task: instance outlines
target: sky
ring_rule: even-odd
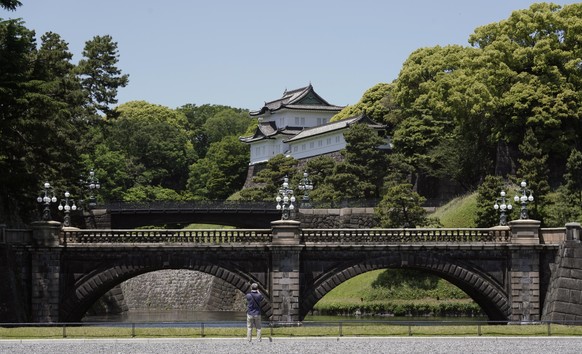
[[[259,110],[265,102],[280,98],[286,89],[292,90],[312,84],[316,92],[331,104],[344,106],[357,103],[366,90],[381,82],[390,82],[396,79],[404,61],[418,48],[458,44],[468,46],[468,39],[477,27],[507,19],[512,11],[527,8],[537,1],[519,0],[295,0],[291,1],[269,0],[99,0],[20,0],[24,4],[15,11],[0,10],[0,18],[22,18],[27,28],[35,30],[39,44],[41,35],[49,31],[59,34],[68,44],[75,63],[80,59],[85,42],[96,36],[111,35],[118,46],[119,56],[118,66],[124,74],[129,74],[129,84],[118,92],[119,104],[135,100],[141,100],[173,108],[188,104],[217,104],[253,110]],[[556,4],[564,5],[579,2],[554,0]]]

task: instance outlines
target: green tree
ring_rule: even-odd
[[[485,174],[492,168],[495,151],[495,145],[489,137],[489,124],[487,120],[493,110],[491,96],[487,86],[479,81],[478,64],[479,50],[457,46],[438,47],[416,50],[405,63],[395,86],[394,95],[401,108],[402,120],[395,129],[393,141],[395,150],[405,155],[410,165],[417,167],[417,174],[423,174],[445,179],[452,179],[467,190],[473,189]]]
[[[400,184],[389,188],[376,209],[376,212],[380,219],[380,226],[390,228],[401,228],[421,227],[429,225],[430,221],[427,216],[427,212],[421,205],[427,200],[412,190],[412,184]]]
[[[324,182],[318,185],[311,194],[315,200],[326,202],[332,202],[337,205],[340,202],[350,200],[360,200],[369,198],[374,192],[374,186],[359,179],[358,175],[348,168],[352,167],[344,163],[338,163],[334,169],[332,174],[327,177]]]
[[[34,141],[30,140],[26,126],[35,123],[27,119],[25,96],[28,92],[27,87],[33,67],[36,47],[34,32],[25,27],[21,20],[12,20],[4,21],[0,20],[0,83],[0,132],[2,139],[0,146],[0,184],[1,214],[7,224],[18,224],[31,217],[25,210],[36,210],[32,200],[37,189],[40,185],[39,179],[30,172],[38,172],[33,165],[29,165],[31,153],[23,151],[23,147],[29,149],[31,145],[36,145]]]
[[[185,189],[188,173],[188,167],[195,161],[196,156],[188,134],[185,129],[186,119],[180,112],[163,106],[151,104],[143,101],[133,101],[118,106],[114,114],[117,118],[108,120],[104,135],[108,149],[112,151],[119,151],[131,161],[132,169],[135,185],[153,185],[180,191]]]
[[[128,157],[123,151],[115,150],[111,150],[106,143],[102,142],[94,145],[94,150],[82,155],[82,159],[85,172],[93,169],[100,182],[101,187],[98,194],[100,201],[119,201],[124,199],[124,193],[134,186],[139,175],[144,168],[136,163],[135,158]],[[102,136],[100,132],[95,132],[95,136]],[[81,179],[86,179],[86,175]],[[94,132],[97,128],[93,128]]]
[[[247,130],[249,126],[256,126],[256,119],[250,119],[248,115],[248,110],[235,108],[227,106],[206,104],[199,106],[192,104],[188,104],[176,109],[185,115],[187,120],[187,129],[190,133],[197,155],[201,158],[205,157],[211,143],[221,140],[224,136],[233,135],[237,136],[242,134]]]
[[[487,175],[483,182],[477,189],[477,208],[475,218],[475,225],[480,228],[491,227],[500,224],[500,216],[498,211],[493,208],[494,204],[500,197],[501,191],[505,191],[507,203],[511,204],[513,200],[513,195],[508,189],[504,187],[504,180],[499,176]],[[508,211],[507,221],[511,220],[511,212]]]
[[[156,201],[178,201],[182,199],[182,195],[176,191],[172,189],[166,188],[159,186],[154,186],[150,185],[146,186],[140,185],[132,187],[123,193],[122,201],[127,202],[133,202]]]
[[[582,22],[580,15],[582,3],[563,6],[542,3],[532,5],[529,9],[516,11],[506,20],[478,28],[470,38],[471,47],[451,46],[420,49],[411,54],[404,64],[395,85],[393,94],[402,119],[395,129],[393,141],[395,151],[405,154],[410,164],[417,167],[419,172],[440,177],[448,176],[471,190],[485,175],[491,174],[497,158],[496,146],[500,141],[507,145],[510,151],[516,151],[526,127],[535,128],[541,148],[548,156],[553,179],[560,179],[571,146],[577,146],[577,138],[581,133],[582,72],[579,68],[582,55],[577,34]],[[513,166],[517,155],[509,155]]]
[[[326,177],[332,174],[334,168],[337,162],[331,157],[327,155],[322,155],[313,158],[307,161],[303,168],[300,172],[307,171],[314,186],[316,186],[323,183]],[[298,179],[302,178],[302,172],[298,177]]]
[[[243,135],[247,130],[252,120],[250,119],[247,111],[243,111],[227,108],[216,113],[205,121],[202,127],[208,139],[209,143],[217,142],[228,136],[235,136],[237,137]]]
[[[95,36],[93,39],[86,42],[83,52],[84,59],[80,60],[78,66],[78,73],[81,79],[82,84],[90,99],[90,103],[89,108],[92,113],[99,111],[110,116],[113,112],[109,105],[117,103],[117,95],[118,89],[127,85],[129,81],[129,75],[125,74],[121,74],[121,70],[117,66],[119,55],[117,44],[108,34],[104,36]]]
[[[370,192],[365,195],[366,198],[376,198],[380,195],[384,177],[387,173],[388,159],[386,152],[378,148],[386,142],[376,131],[365,124],[351,125],[349,130],[344,133],[344,137],[346,142],[346,148],[342,152],[345,159],[343,163],[346,165],[341,172],[350,173],[356,175],[361,182],[371,186]],[[339,164],[336,169],[342,169]]]
[[[550,187],[548,181],[549,170],[547,166],[548,155],[543,152],[536,137],[532,129],[528,128],[525,133],[523,141],[519,148],[522,157],[518,161],[520,165],[516,174],[527,181],[528,189],[532,190],[535,196],[533,205],[528,208],[530,211],[530,217],[543,220],[543,213],[542,209],[544,206],[546,197],[550,191]]]
[[[193,196],[197,198],[212,199],[225,199],[235,192],[241,189],[245,180],[248,167],[249,153],[248,147],[239,141],[237,137],[231,136],[227,136],[218,142],[211,144],[206,157],[191,165],[188,182],[188,189]]]
[[[79,145],[79,141],[86,132],[88,127],[85,122],[83,112],[80,108],[86,101],[79,81],[73,72],[74,66],[71,62],[72,56],[67,45],[58,34],[49,32],[41,36],[41,44],[36,54],[34,65],[25,97],[26,117],[29,123],[25,130],[31,140],[36,142],[20,149],[27,151],[28,155],[27,160],[38,168],[42,169],[55,186],[60,186],[74,192],[71,188],[75,188],[76,177],[81,165],[79,155],[82,151]]]
[[[346,142],[346,148],[342,150],[343,161],[336,163],[332,161],[318,160],[317,164],[325,161],[326,167],[319,176],[326,176],[322,181],[316,178],[317,186],[311,194],[314,200],[321,201],[338,202],[351,199],[370,199],[379,198],[388,164],[388,158],[386,152],[378,148],[387,142],[374,130],[364,123],[352,125],[344,134]]]
[[[309,192],[309,197],[315,201],[330,201],[329,196],[332,192],[328,191],[329,186],[324,184],[325,179],[329,176],[333,174],[336,162],[332,157],[326,155],[322,155],[306,161],[308,162],[303,167],[298,169],[298,173],[294,179],[295,185],[297,185],[303,176],[303,172],[307,172],[314,187],[314,189]]]
[[[20,1],[16,0],[1,0],[0,2],[0,6],[8,10],[14,10],[18,7],[23,5],[22,4]]]
[[[547,225],[556,227],[565,225],[567,222],[582,221],[582,154],[579,150],[573,149],[569,157],[566,166],[566,172],[564,178],[564,184],[558,188],[557,193],[554,193],[554,199],[549,201],[550,206],[547,209]]]
[[[269,160],[264,168],[252,179],[256,186],[244,189],[241,191],[240,195],[243,200],[274,200],[283,182],[284,177],[291,177],[297,173],[297,160],[283,155],[279,154]]]
[[[514,11],[508,19],[477,28],[469,40],[472,45],[481,50],[482,56],[480,63],[482,70],[481,81],[487,84],[494,97],[495,109],[492,118],[492,135],[516,146],[520,143],[523,132],[526,127],[534,128],[541,147],[549,157],[550,170],[554,172],[554,178],[561,178],[566,159],[572,146],[577,146],[577,137],[581,135],[582,101],[582,72],[580,68],[580,59],[582,55],[579,36],[582,23],[582,4],[578,3],[564,6],[548,3],[531,4],[529,9]]]
[[[398,119],[398,109],[392,98],[393,84],[379,83],[366,91],[357,104],[353,105],[347,106],[331,118],[331,121],[336,121],[357,116],[364,113],[376,122],[390,124],[395,123]]]
[[[573,149],[568,159],[566,166],[566,171],[564,184],[570,196],[572,203],[579,208],[582,204],[582,152],[576,149]]]
[[[47,33],[41,37],[41,44],[37,50],[33,31],[26,28],[20,20],[0,21],[0,108],[0,133],[3,142],[0,148],[0,167],[3,172],[0,177],[1,214],[5,215],[8,223],[18,223],[31,220],[33,216],[27,211],[36,209],[34,203],[35,195],[44,181],[50,181],[59,194],[75,185],[81,150],[78,142],[86,129],[86,124],[77,106],[84,104],[84,97],[79,83],[72,71],[74,67],[70,61],[72,56],[65,42],[55,33]]]

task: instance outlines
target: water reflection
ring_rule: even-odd
[[[130,323],[175,322],[201,322],[224,321],[246,321],[246,316],[245,312],[224,311],[198,311],[176,310],[167,310],[165,311],[130,311],[120,314],[93,315],[83,317],[82,322],[126,322]]]
[[[246,321],[246,316],[245,312],[226,311],[197,311],[175,310],[168,310],[164,311],[131,311],[121,314],[114,314],[86,316],[81,320],[84,322],[109,322],[132,323],[151,323],[174,322],[202,322],[229,321],[233,322]],[[358,317],[338,316],[329,316],[309,315],[303,320],[306,322],[329,322],[352,321],[419,321],[423,322],[430,321],[460,322],[473,321],[486,321],[487,317],[412,317],[362,316]]]

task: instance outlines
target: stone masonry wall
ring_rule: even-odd
[[[551,280],[544,308],[542,319],[553,322],[582,321],[582,244],[578,241],[567,241],[561,244],[555,265],[553,265]]]
[[[31,271],[26,265],[27,255],[25,251],[21,249],[11,247],[10,245],[0,245],[0,284],[2,284],[2,291],[0,291],[0,322],[8,323],[9,322],[29,322],[27,315],[29,311],[27,285],[30,281],[28,275]]]
[[[129,311],[160,310],[178,309],[200,311],[244,311],[244,301],[242,292],[222,280],[210,275],[201,272],[186,270],[162,270],[144,274],[121,283],[121,288],[126,307]]]
[[[340,209],[301,209],[297,216],[297,220],[301,222],[301,228],[320,228],[324,229],[331,228],[345,228],[349,229],[366,228],[372,228],[378,226],[378,219],[374,212],[374,208],[344,208]]]

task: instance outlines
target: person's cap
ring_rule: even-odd
[[[258,288],[258,284],[256,283],[252,283],[251,288],[253,290],[257,290]]]

